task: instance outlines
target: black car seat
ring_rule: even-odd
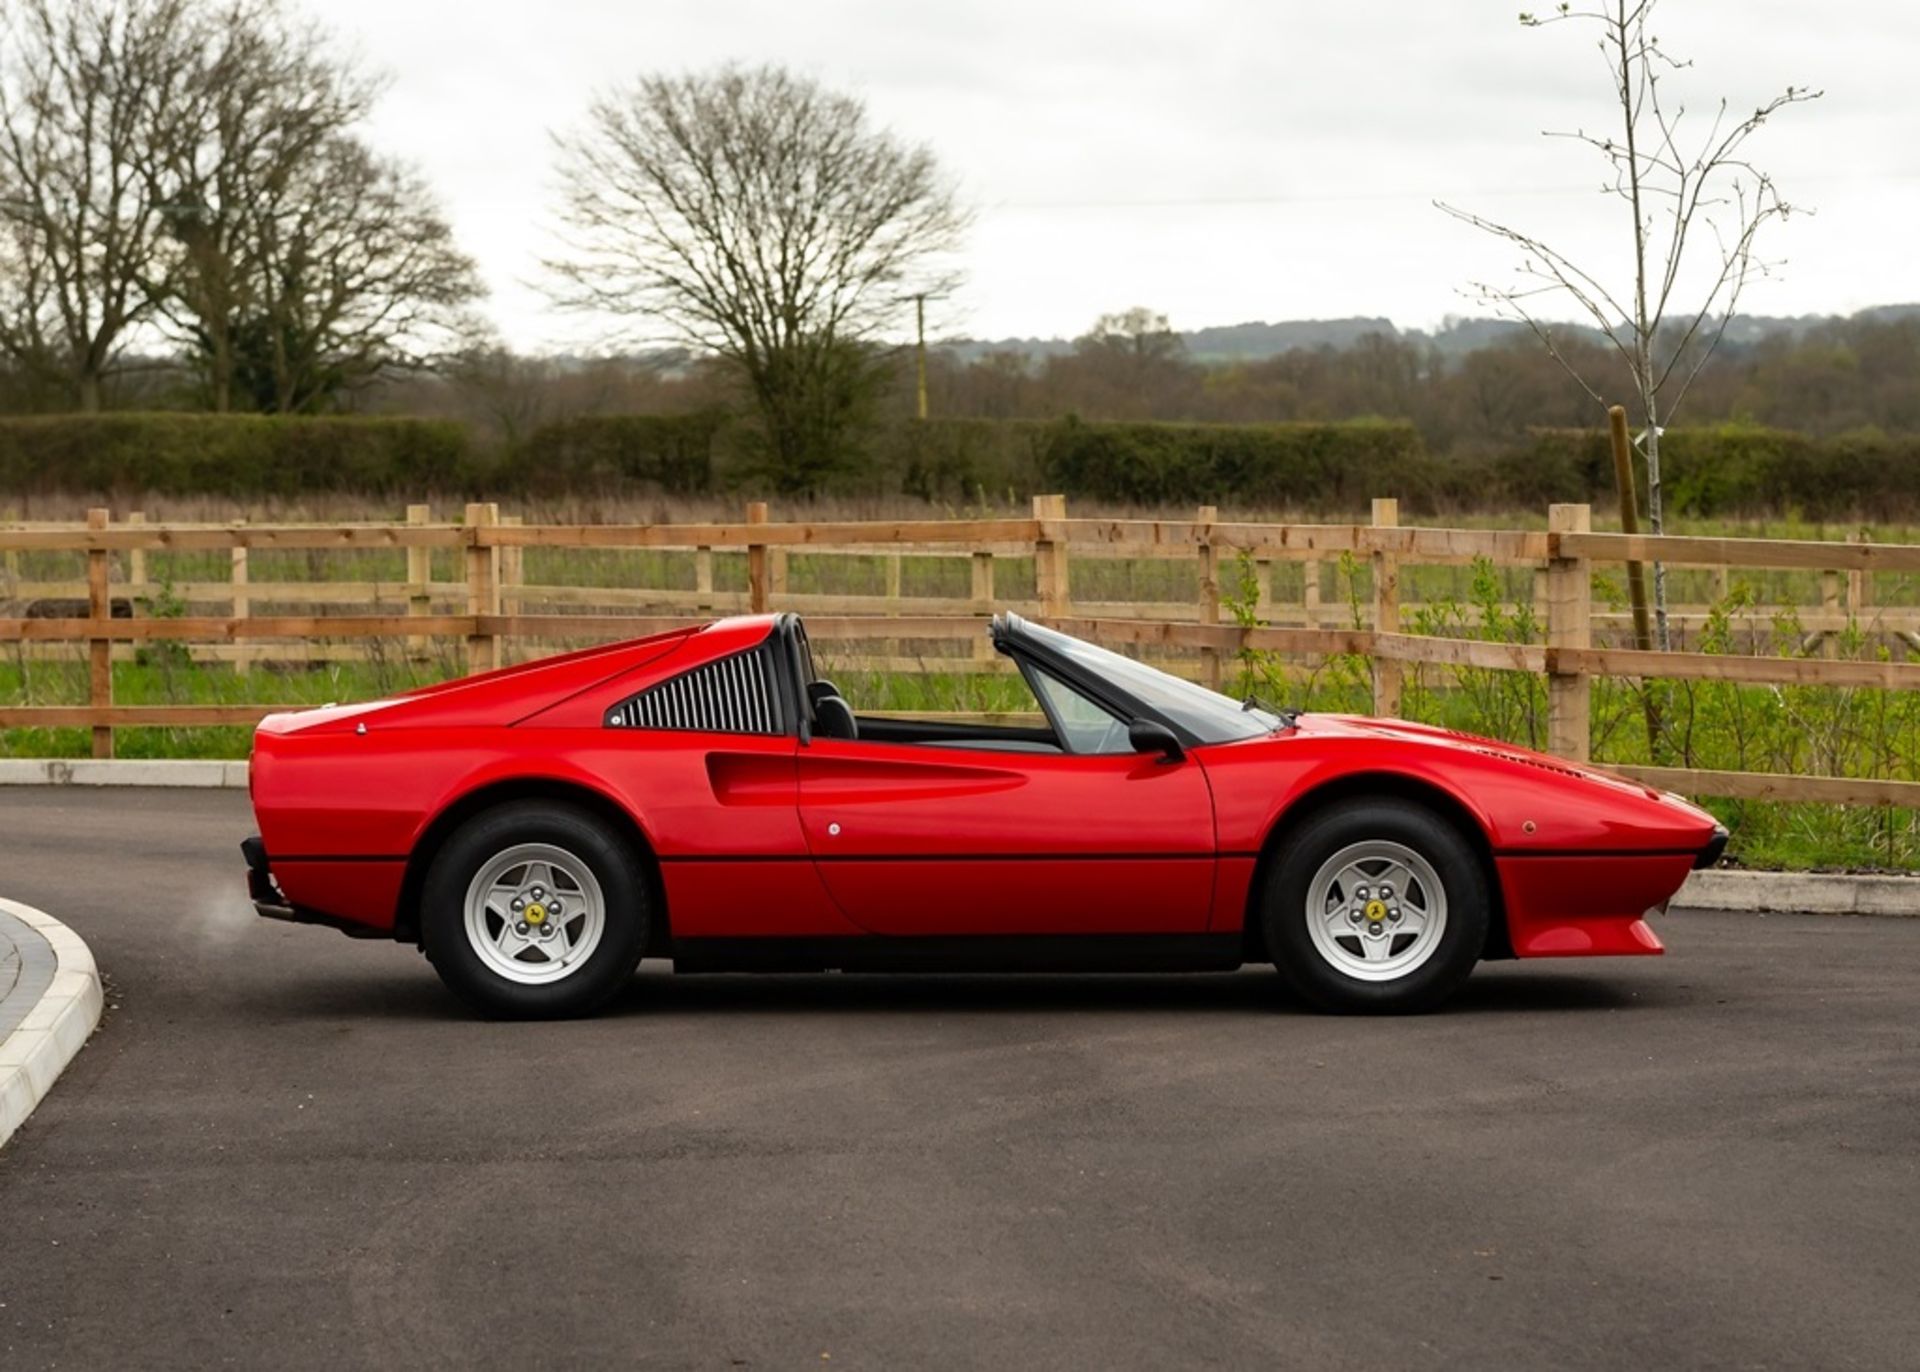
[[[813,700],[815,732],[821,737],[852,740],[857,739],[858,733],[856,718],[848,702],[838,694],[825,694]]]
[[[836,685],[828,679],[818,678],[808,683],[806,688],[809,704],[815,704],[822,699],[831,696],[842,696]]]

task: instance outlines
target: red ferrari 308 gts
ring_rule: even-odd
[[[1010,614],[993,620],[992,643],[1015,663],[1039,706],[1028,726],[860,716],[815,668],[799,618],[747,616],[520,665],[375,702],[273,715],[258,727],[250,775],[260,833],[243,844],[260,914],[418,944],[449,987],[486,1015],[530,1017],[583,1014],[615,994],[645,955],[673,958],[677,971],[1219,969],[1270,961],[1299,996],[1327,1010],[1414,1011],[1437,1006],[1483,958],[1660,953],[1644,915],[1664,908],[1691,869],[1713,862],[1727,839],[1710,815],[1673,795],[1507,745],[1417,724],[1277,710],[1238,701]]]

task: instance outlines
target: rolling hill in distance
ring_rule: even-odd
[[[1322,320],[1258,321],[1178,331],[1194,361],[1218,363],[1259,360],[1299,349],[1348,348],[1370,335],[1430,345],[1445,357],[1459,356],[1526,333],[1525,325],[1493,318],[1447,319],[1438,330],[1400,329],[1390,318],[1360,316]],[[1774,335],[1798,337],[1815,328],[1848,319],[1890,323],[1920,317],[1920,303],[1874,306],[1851,315],[1735,316],[1724,341],[1733,346],[1749,346]],[[1069,338],[1013,338],[986,340],[961,338],[933,343],[940,350],[968,362],[996,352],[1012,352],[1035,360],[1071,352],[1076,344]],[[1600,332],[1587,325],[1555,324],[1555,330],[1601,342]]]

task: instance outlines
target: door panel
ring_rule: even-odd
[[[817,738],[798,752],[801,827],[827,888],[849,919],[871,933],[889,935],[1177,933],[1206,930],[1213,882],[1214,838],[1211,796],[1203,771],[1194,760],[1168,764],[1154,755],[1080,756],[996,752]]]
[[[858,935],[825,890],[801,832],[796,811],[795,739],[789,736],[730,734],[598,728],[581,734],[590,745],[572,754],[589,773],[598,776],[638,816],[658,861],[673,932],[678,937],[816,936]]]

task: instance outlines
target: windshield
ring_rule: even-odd
[[[1281,727],[1284,720],[1267,709],[1247,706],[1224,695],[1179,678],[1135,660],[1028,621],[1022,627],[1029,634],[1099,678],[1109,680],[1132,697],[1190,733],[1202,743],[1219,743],[1261,736]]]

